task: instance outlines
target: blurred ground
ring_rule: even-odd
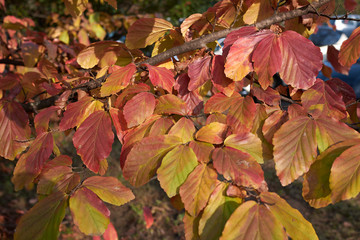
[[[184,239],[184,232],[182,220],[184,213],[175,209],[155,179],[140,188],[133,189],[136,199],[123,206],[119,207],[108,205],[111,212],[111,221],[114,225],[118,233],[120,239],[124,240],[161,239],[168,240],[177,239],[181,240]],[[320,239],[325,240],[355,240],[360,239],[360,197],[346,201],[320,209],[311,208],[302,198],[301,193],[301,182],[297,181],[287,187],[283,188],[275,175],[274,167],[270,163],[265,166],[266,173],[265,175],[269,185],[270,190],[276,192],[282,197],[287,200],[289,204],[298,209],[304,216],[308,220],[312,223]],[[33,206],[36,202],[35,190],[14,192],[12,183],[10,181],[11,173],[15,163],[1,159],[0,164],[0,239],[12,239],[16,223],[20,216]],[[77,228],[72,225],[71,215],[68,213],[61,226],[61,234],[60,239],[92,239],[81,234]],[[113,146],[113,151],[109,159],[109,168],[108,175],[117,177],[126,185],[130,187],[128,183],[122,178],[119,164],[120,142],[115,142]],[[150,207],[154,220],[153,225],[147,230],[143,214],[143,207]],[[74,149],[68,147],[66,152],[67,154],[74,153]]]

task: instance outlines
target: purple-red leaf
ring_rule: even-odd
[[[111,126],[111,119],[108,113],[104,111],[96,111],[89,116],[79,127],[74,135],[73,140],[74,145],[77,150],[77,152],[81,157],[85,165],[92,171],[96,173],[100,171],[100,162],[108,157],[111,151],[114,138]]]
[[[206,56],[206,57],[198,59],[191,63],[188,67],[188,74],[190,78],[190,81],[188,85],[188,89],[189,91],[193,91],[204,84],[206,81],[210,80],[211,75],[210,74],[210,63],[212,59],[212,57],[210,56]]]
[[[131,127],[137,126],[144,122],[147,118],[153,114],[155,107],[155,99],[154,95],[148,92],[144,92],[140,93],[135,96],[125,104],[123,111],[124,117],[127,123],[128,128],[133,128]]]

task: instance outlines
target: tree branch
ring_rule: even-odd
[[[24,66],[24,62],[22,61],[10,59],[0,59],[0,64],[9,64],[19,66]]]
[[[172,48],[168,50],[137,64],[140,65],[146,63],[151,65],[155,65],[177,55],[198,49],[205,47],[207,43],[213,42],[218,39],[226,37],[230,32],[240,29],[241,27],[236,28],[231,28],[209,34],[183,44],[183,45]],[[288,12],[278,13],[269,18],[259,22],[253,25],[259,29],[263,29],[268,27],[273,24],[278,23],[304,15],[314,12],[314,7],[318,8],[325,4],[330,2],[332,0],[319,0],[319,1],[298,9],[293,10]],[[36,112],[36,111],[53,105],[60,95],[61,94],[36,102],[23,104],[24,109],[28,112]],[[76,89],[92,90],[101,86],[101,82],[105,80],[105,78],[101,79],[90,80],[88,83],[83,84],[80,86],[76,87]]]

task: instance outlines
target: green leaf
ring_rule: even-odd
[[[102,201],[90,190],[84,187],[79,189],[70,197],[69,204],[72,216],[75,224],[79,227],[80,231],[87,235],[100,235],[104,233],[110,221],[110,211]]]
[[[178,192],[179,188],[185,181],[188,176],[198,164],[197,158],[195,154],[189,146],[181,145],[172,150],[164,157],[161,165],[157,171],[159,181],[161,186],[165,191],[169,197],[175,196]]]
[[[208,204],[205,208],[199,223],[199,232],[201,240],[216,240],[220,237],[226,222],[234,211],[240,204],[243,201],[239,198],[226,197],[225,193],[226,189],[229,185],[222,182],[219,182],[214,191],[211,195]]]
[[[26,240],[30,239],[35,240],[44,240],[42,239],[50,240],[54,240],[58,239],[59,226],[61,222],[65,215],[65,211],[67,206],[67,195],[62,192],[56,192],[43,199],[39,202],[24,215],[21,218],[17,226],[14,237],[15,240]]]
[[[83,186],[84,186],[94,192],[98,197],[104,201],[114,205],[119,206],[124,204],[134,199],[135,197],[131,190],[123,185],[119,180],[113,177],[108,177],[94,176],[88,178],[83,182]]]

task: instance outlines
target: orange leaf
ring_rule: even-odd
[[[128,32],[125,43],[127,47],[131,49],[140,48],[144,48],[149,45],[153,44],[155,42],[161,37],[169,30],[173,28],[173,25],[169,22],[163,19],[155,18],[143,18],[138,20],[129,27]]]
[[[112,73],[111,74],[102,85],[100,90],[102,98],[103,97],[108,96],[116,93],[125,88],[129,85],[131,79],[136,71],[136,67],[134,63],[131,63],[124,67],[121,67]]]
[[[217,122],[213,122],[203,127],[197,132],[195,136],[197,140],[214,144],[221,144],[224,140],[227,129],[228,128],[226,124],[224,124]]]
[[[174,74],[171,70],[161,67],[152,66],[148,64],[143,64],[148,68],[149,74],[149,78],[151,82],[154,86],[157,86],[162,88],[170,93],[172,92],[172,87],[173,87],[175,83]]]
[[[153,225],[154,221],[153,214],[152,216],[151,209],[149,207],[145,206],[143,208],[143,214],[146,224],[146,229],[148,229]]]
[[[349,67],[350,67],[356,62],[360,55],[360,27],[357,27],[352,33],[348,39],[342,43],[340,50],[339,57],[339,62],[342,66]]]
[[[188,111],[186,103],[182,100],[176,96],[171,94],[167,94],[159,97],[155,110],[155,113],[160,114],[169,114],[186,115]]]
[[[227,117],[227,123],[231,128],[233,131],[233,133],[238,133],[250,131],[254,122],[255,115],[256,111],[256,105],[253,100],[251,96],[245,96],[247,97],[242,97],[236,98],[236,100],[232,102]]]
[[[182,139],[182,143],[186,144],[187,143],[193,140],[193,136],[196,130],[192,121],[184,117],[183,117],[170,129],[169,134],[169,135],[173,135],[178,137]]]
[[[155,99],[154,95],[148,92],[142,92],[133,97],[131,100],[126,103],[123,109],[123,111],[124,117],[127,123],[128,128],[133,128],[131,127],[137,126],[142,123],[149,117],[153,114],[155,107]]]
[[[74,135],[73,140],[74,145],[77,150],[77,152],[81,157],[85,165],[92,171],[96,173],[100,170],[100,162],[107,157],[110,153],[112,148],[112,144],[114,139],[113,133],[111,127],[111,119],[108,113],[103,111],[96,111],[89,116],[79,127]]]

